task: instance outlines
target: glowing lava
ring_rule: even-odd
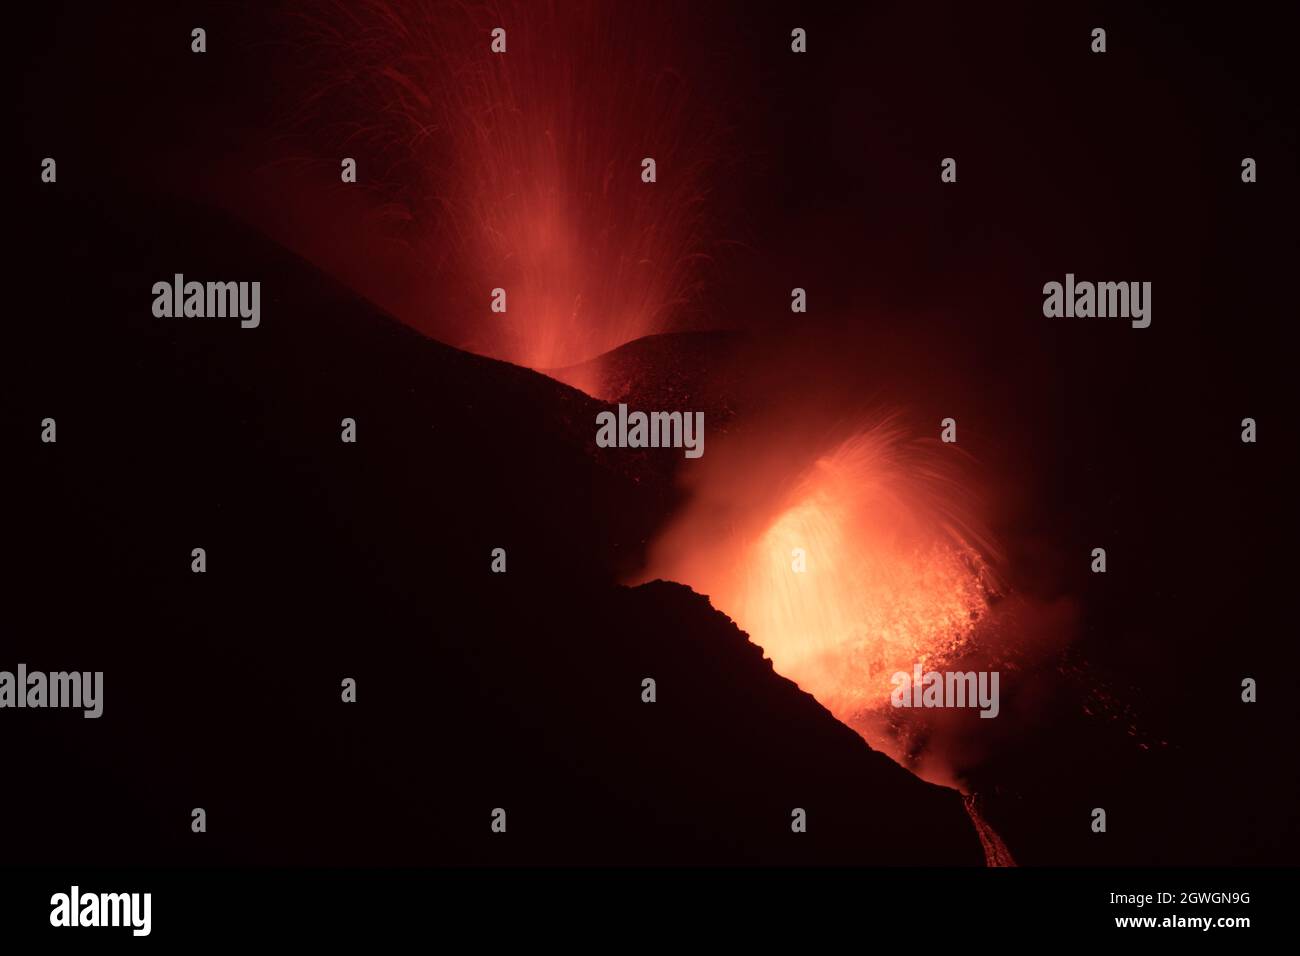
[[[403,258],[402,278],[381,283],[361,277],[362,291],[412,326],[453,345],[541,370],[575,366],[637,338],[670,328],[698,289],[706,174],[718,127],[679,64],[691,29],[674,7],[577,1],[571,3],[356,0],[308,18],[322,89],[309,100],[333,132],[339,154],[369,157],[362,188],[386,237],[384,256]],[[644,158],[657,162],[657,181],[642,180]],[[491,311],[495,289],[506,292],[506,311]],[[499,29],[504,50],[491,47]]]
[[[902,489],[880,436],[868,434],[852,441],[816,463],[795,495],[795,500],[750,547],[741,562],[734,609],[780,671],[802,683],[836,713],[872,707],[887,701],[890,675],[959,652],[986,604],[974,550],[939,533]],[[803,570],[794,569],[801,548],[806,556]]]
[[[886,423],[863,431],[816,458],[788,483],[789,491],[761,504],[750,503],[726,522],[731,532],[720,536],[702,518],[711,498],[706,487],[682,521],[667,533],[652,559],[652,574],[683,581],[706,594],[761,646],[779,672],[792,679],[875,746],[906,762],[905,746],[880,730],[897,716],[890,706],[891,676],[919,664],[926,670],[965,655],[985,613],[993,586],[987,540],[976,529],[954,481],[938,465],[940,453],[906,441],[899,427]],[[762,478],[751,475],[746,481],[762,484]],[[777,473],[767,478],[780,485]],[[707,484],[723,475],[716,471]]]

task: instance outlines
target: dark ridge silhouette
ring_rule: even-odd
[[[9,862],[309,862],[313,863],[796,862],[981,864],[980,844],[955,792],[927,785],[876,752],[785,678],[705,598],[675,584],[616,585],[672,504],[671,470],[646,452],[594,450],[596,401],[537,373],[456,351],[409,331],[272,243],[202,208],[62,189],[29,196],[24,281],[15,434],[56,417],[58,444],[31,446],[18,461],[20,513],[10,541],[18,596],[0,666],[104,671],[104,717],[28,709],[5,714],[6,760],[23,786],[4,788],[4,817],[26,821],[5,840]],[[241,330],[237,319],[154,318],[151,285],[179,272],[194,280],[261,280],[261,327]],[[507,574],[489,573],[492,548],[507,549]],[[358,443],[340,442],[341,418],[357,420]],[[208,833],[190,832],[193,807],[207,810]],[[489,831],[494,807],[507,810],[507,834]],[[357,680],[357,704],[340,702],[343,678]],[[808,833],[791,833],[793,808],[807,810]],[[206,548],[207,573],[189,571],[194,547]],[[657,702],[640,700],[645,677],[657,681]]]

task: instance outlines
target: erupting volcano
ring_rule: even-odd
[[[1297,851],[1295,772],[1276,744],[1291,739],[1288,542],[1291,361],[1279,290],[1294,264],[1289,24],[1127,3],[1095,20],[1039,3],[998,19],[968,5],[582,0],[351,0],[93,5],[57,0],[21,10],[13,207],[18,235],[8,441],[18,481],[7,671],[104,675],[103,720],[82,720],[70,706],[5,708],[7,762],[38,786],[5,789],[6,860],[52,865],[463,865],[1166,866],[1294,864]],[[1102,117],[1105,130],[1060,149],[1062,116]],[[864,878],[911,899],[897,872]],[[186,824],[198,805],[213,824],[200,838]],[[509,834],[488,828],[493,808],[509,809]],[[1109,30],[1111,52],[1089,49],[1092,29]]]
[[[708,258],[706,203],[719,154],[717,116],[706,113],[681,58],[690,47],[686,8],[648,9],[606,4],[508,4],[493,9],[441,2],[403,4],[366,0],[310,20],[321,88],[300,108],[304,119],[332,132],[337,152],[364,151],[370,158],[355,216],[386,240],[381,260],[358,267],[336,261],[331,271],[420,331],[464,349],[537,369],[604,400],[621,391],[609,353],[657,333],[727,321],[699,321],[701,266]],[[920,755],[934,719],[896,714],[890,707],[891,675],[958,660],[971,651],[996,591],[996,553],[962,490],[953,449],[911,441],[899,420],[878,417],[823,448],[772,458],[794,436],[771,434],[758,464],[745,448],[718,447],[692,497],[655,546],[646,575],[688,583],[737,621],[776,666],[876,747],[931,781],[953,783],[951,770],[928,766]],[[674,380],[691,364],[696,344],[664,335],[647,377]],[[285,240],[309,257],[331,259],[310,230],[289,230]],[[840,413],[827,406],[817,411],[828,421]]]

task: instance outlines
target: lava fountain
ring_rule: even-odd
[[[917,483],[906,480],[894,455],[897,436],[884,428],[859,434],[814,463],[792,495],[788,505],[743,551],[729,603],[781,672],[805,685],[834,712],[848,713],[886,703],[890,675],[958,655],[986,607],[982,559],[970,543],[937,520]]]
[[[635,339],[673,327],[697,294],[704,255],[705,173],[717,153],[717,124],[678,61],[690,49],[686,7],[593,2],[498,2],[490,5],[439,0],[356,0],[306,17],[310,39],[303,52],[319,61],[307,71],[321,83],[302,106],[300,127],[314,137],[330,136],[335,153],[365,157],[358,191],[368,194],[372,221],[356,234],[372,234],[375,220],[387,231],[384,256],[406,259],[401,289],[361,289],[409,324],[452,345],[540,370],[573,367]],[[644,181],[645,158],[656,161],[655,182]]]
[[[935,782],[954,784],[950,773],[921,763],[913,741],[927,721],[923,715],[904,719],[890,701],[893,674],[940,668],[977,652],[976,643],[998,589],[995,573],[996,551],[976,520],[974,504],[964,490],[951,446],[909,440],[900,422],[887,418],[798,461],[752,455],[754,445],[715,448],[717,466],[703,474],[685,511],[654,547],[645,578],[662,577],[682,581],[706,594],[761,646],[777,671],[795,681],[877,748]]]

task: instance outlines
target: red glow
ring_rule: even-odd
[[[364,155],[362,189],[373,190],[373,217],[383,219],[398,244],[385,247],[382,255],[407,259],[405,289],[361,289],[414,327],[457,346],[538,369],[570,367],[639,337],[670,328],[695,293],[702,247],[703,174],[711,153],[712,124],[697,113],[702,100],[673,62],[685,47],[671,8],[640,4],[508,2],[485,6],[456,3],[359,0],[313,23],[330,123],[346,143],[346,155]],[[507,292],[507,313],[490,311],[492,289]],[[491,52],[492,30],[506,29],[506,53]],[[645,156],[657,162],[657,182],[641,181]]]
[[[794,680],[875,746],[917,769],[897,731],[897,712],[890,706],[891,678],[895,672],[937,668],[968,653],[987,612],[993,583],[987,539],[937,449],[907,441],[900,427],[886,423],[865,429],[808,462],[746,460],[745,450],[733,456],[715,446],[724,463],[703,477],[692,505],[657,545],[647,576],[680,580],[705,593],[762,647],[779,672]],[[738,505],[718,524],[710,519],[729,486]],[[806,553],[806,572],[795,572],[796,548]],[[763,488],[788,488],[777,495],[763,494]]]

